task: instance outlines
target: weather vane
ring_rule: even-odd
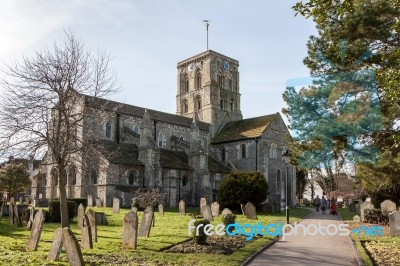
[[[206,26],[207,36],[207,51],[209,50],[208,46],[209,48],[208,41],[208,29],[210,24],[208,23],[212,21],[209,20],[203,20],[203,22],[204,22]]]

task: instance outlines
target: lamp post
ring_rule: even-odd
[[[285,208],[286,212],[286,224],[289,224],[289,212],[288,195],[288,168],[290,161],[290,154],[289,150],[286,150],[282,156],[286,164],[286,174],[285,191],[285,196],[286,206]]]

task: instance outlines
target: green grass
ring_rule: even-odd
[[[92,208],[96,211],[101,211],[106,213],[109,225],[98,226],[98,242],[94,244],[94,249],[82,249],[85,262],[96,262],[96,265],[135,264],[157,265],[157,264],[180,265],[239,265],[249,256],[274,239],[270,237],[263,237],[252,242],[230,255],[168,253],[160,251],[172,245],[189,239],[187,226],[191,219],[190,215],[182,216],[175,210],[166,210],[164,217],[155,212],[155,226],[151,230],[149,238],[139,238],[137,250],[126,250],[121,248],[123,216],[130,210],[122,209],[120,214],[112,214],[112,208]],[[55,231],[59,224],[45,222],[38,250],[34,252],[25,252],[25,247],[30,233],[25,228],[8,224],[8,217],[4,217],[0,222],[0,252],[1,264],[14,265],[68,265],[65,253],[61,252],[60,261],[53,263],[46,260]],[[258,221],[248,220],[242,215],[237,215],[237,222],[254,224],[259,221],[263,224],[281,222],[285,221],[285,213],[273,214],[260,214]],[[297,221],[308,214],[308,210],[292,208],[291,213],[291,222]],[[72,221],[70,228],[80,241],[80,231],[77,227],[76,221]],[[212,223],[215,225],[222,222],[221,217],[217,217]],[[199,209],[189,209],[188,212],[196,213]],[[139,224],[143,212],[139,212]]]

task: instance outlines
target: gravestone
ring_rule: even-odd
[[[96,225],[108,225],[108,221],[104,212],[95,212],[96,220]]]
[[[120,199],[118,198],[113,198],[113,212],[114,214],[118,214],[120,211]]]
[[[61,252],[62,246],[62,228],[58,228],[57,230],[56,228],[55,236],[52,243],[48,256],[48,260],[53,261],[57,261],[59,258]]]
[[[164,214],[164,208],[162,204],[159,204],[158,207],[159,214],[163,216]]]
[[[16,219],[17,226],[22,226],[22,222],[20,213],[18,207],[18,205],[14,205],[14,215]]]
[[[83,226],[84,217],[85,213],[85,209],[82,203],[78,206],[77,213],[77,225],[80,230]]]
[[[81,228],[81,245],[83,248],[87,248],[92,249],[93,247],[93,243],[92,232],[89,219],[87,215],[85,214],[83,214],[82,221],[83,221],[83,225]]]
[[[353,201],[350,205],[349,203],[348,209],[349,207],[349,211],[354,212],[358,211],[357,210],[357,207],[355,203]]]
[[[389,223],[390,235],[393,236],[400,236],[400,213],[399,211],[395,211],[389,214]]]
[[[65,249],[66,254],[68,259],[69,265],[80,266],[84,266],[84,262],[81,250],[78,242],[75,236],[72,232],[68,227],[66,227],[62,229],[63,242]]]
[[[201,212],[205,220],[206,218],[209,221],[213,221],[213,216],[211,210],[211,206],[207,204],[205,205],[201,208]]]
[[[353,217],[353,222],[358,223],[362,222],[361,221],[361,220],[360,216],[356,215]]]
[[[150,230],[152,225],[154,214],[153,207],[149,206],[151,207],[147,207],[144,211],[141,222],[139,232],[139,237],[148,237],[150,233]]]
[[[137,247],[138,227],[138,217],[136,213],[132,211],[129,211],[124,217],[123,231],[122,244],[123,248],[131,248],[136,249]]]
[[[180,215],[185,215],[186,209],[186,205],[184,200],[180,200],[179,205],[179,211]]]
[[[97,234],[96,217],[95,212],[91,209],[90,209],[86,212],[86,216],[87,214],[89,224],[88,224],[91,228],[92,242],[97,242]],[[84,224],[84,226],[87,226],[87,224]]]
[[[29,219],[27,225],[27,229],[30,231],[31,230],[34,218],[34,207],[32,207],[29,211]]]
[[[363,202],[360,206],[360,212],[361,222],[364,222],[364,219],[365,211],[369,209],[374,209],[374,207],[372,203],[367,201]]]
[[[33,223],[28,242],[26,247],[26,251],[36,251],[39,243],[43,226],[44,218],[43,210],[41,208],[36,214]]]
[[[137,201],[137,197],[133,197],[131,201],[131,211],[132,211],[136,213],[137,213],[138,209],[137,207],[138,203]]]
[[[137,207],[132,207],[131,210],[132,211],[136,213],[137,213],[138,209]]]
[[[203,206],[207,205],[207,201],[206,198],[201,198],[200,201],[200,207],[199,205],[200,209],[201,210]]]
[[[219,203],[215,202],[214,201],[211,205],[211,212],[213,217],[218,217],[219,215],[219,210],[220,208]]]
[[[93,200],[92,195],[88,195],[87,198],[87,207],[93,207]]]
[[[96,199],[96,207],[103,207],[103,204],[100,198],[98,196]]]
[[[254,220],[257,220],[256,209],[254,205],[250,202],[249,202],[245,205],[244,209],[244,213],[245,211],[246,218]]]
[[[225,216],[227,214],[232,214],[232,211],[228,208],[224,208],[221,214],[223,215],[221,216]]]
[[[382,212],[386,212],[390,213],[391,212],[396,211],[396,205],[393,201],[389,200],[387,200],[383,201],[380,205],[381,209]]]
[[[240,204],[241,210],[243,215],[245,215],[244,205],[242,204]]]

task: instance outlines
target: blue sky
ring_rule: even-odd
[[[79,1],[52,1],[48,0],[22,1],[3,0],[0,7],[0,68],[4,68],[4,63],[11,63],[15,60],[19,60],[23,54],[29,56],[36,49],[51,45],[53,41],[62,38],[64,29],[69,29],[91,49],[95,50],[99,48],[107,50],[113,58],[112,66],[117,73],[121,92],[113,96],[114,100],[175,114],[177,73],[176,66],[177,62],[206,50],[206,33],[203,19],[211,20],[209,31],[209,47],[213,50],[238,60],[240,64],[241,109],[245,118],[279,112],[285,106],[281,96],[289,79],[308,76],[308,69],[301,63],[306,54],[306,43],[310,35],[316,32],[312,21],[299,16],[295,17],[291,7],[297,1],[227,0],[212,1],[174,0],[154,0],[108,1],[95,0]]]

